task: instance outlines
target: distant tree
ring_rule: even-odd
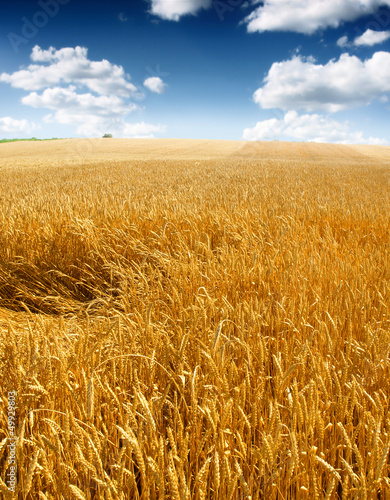
[[[109,134],[107,133],[103,135],[103,138],[112,138],[113,137],[112,134]]]

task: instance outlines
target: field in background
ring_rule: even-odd
[[[100,139],[2,144],[0,148],[0,453],[1,496],[7,499],[8,445],[7,399],[9,391],[17,391],[17,495],[21,499],[281,499],[390,499],[390,313],[390,148],[309,144]]]
[[[12,139],[2,139],[1,138],[0,143],[8,143],[28,141],[39,141],[54,140],[58,140],[58,138],[44,139],[38,139],[34,137],[26,139],[16,139],[18,138]]]

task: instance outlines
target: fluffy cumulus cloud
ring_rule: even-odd
[[[126,104],[121,98],[112,95],[108,96],[96,96],[90,93],[85,93],[81,94],[77,93],[75,87],[71,87],[67,88],[57,87],[47,89],[42,93],[33,92],[22,98],[22,103],[37,108],[44,108],[56,110],[66,110],[72,113],[79,113],[81,120],[84,114],[95,114],[99,116],[118,116],[127,114],[138,107],[134,104]]]
[[[360,36],[354,39],[354,45],[359,46],[373,46],[377,44],[381,44],[390,38],[390,31],[376,31],[368,29]]]
[[[349,122],[341,122],[325,116],[317,114],[310,114],[300,115],[295,111],[289,111],[280,119],[275,118],[259,122],[252,128],[245,129],[243,133],[243,139],[252,141],[257,140],[271,140],[283,137],[289,140],[308,141],[328,143],[351,144],[359,144],[382,145],[387,144],[387,140],[371,137],[366,139],[361,131],[352,131]]]
[[[148,124],[144,122],[143,122],[133,124],[131,123],[125,123],[123,127],[123,132],[124,136],[128,137],[139,138],[153,138],[155,133],[160,133],[165,130],[165,126],[160,124],[156,125]]]
[[[29,133],[37,128],[35,124],[25,119],[17,120],[19,119],[14,119],[10,117],[2,117],[0,120],[0,132],[7,134],[24,134]]]
[[[163,94],[166,88],[166,85],[160,77],[155,76],[147,78],[144,82],[144,86],[154,93]]]
[[[132,103],[128,104],[120,97],[113,95],[106,96],[100,95],[94,95],[90,93],[77,93],[75,87],[71,86],[67,88],[57,87],[47,89],[40,94],[33,92],[22,98],[22,103],[32,107],[52,110],[55,112],[49,114],[44,117],[44,121],[48,122],[78,126],[77,132],[82,135],[100,135],[101,129],[112,123],[116,122],[126,115],[137,109],[137,105]]]
[[[263,108],[278,108],[286,110],[303,110],[309,112],[318,111],[335,112],[353,107],[367,105],[374,100],[390,92],[390,52],[376,52],[371,58],[363,61],[357,57],[346,54],[342,54],[338,60],[331,60],[326,65],[317,64],[313,58],[304,59],[300,56],[295,56],[290,60],[273,63],[264,81],[264,85],[254,93],[254,100]]]
[[[143,122],[133,124],[126,122],[126,116],[139,108],[136,104],[127,104],[117,96],[96,96],[90,93],[78,94],[73,87],[66,88],[57,87],[44,90],[41,94],[33,92],[23,98],[21,103],[36,108],[45,108],[53,111],[42,118],[47,123],[56,123],[68,125],[77,125],[77,134],[88,136],[100,136],[108,131],[118,137],[153,137],[154,133],[162,132],[165,128],[161,125],[147,124]]]
[[[341,36],[337,41],[337,45],[342,48],[347,47],[349,45],[349,41],[348,36]]]
[[[101,137],[106,133],[111,133],[114,137],[121,138],[154,138],[156,134],[160,134],[164,132],[166,126],[159,124],[151,124],[143,122],[134,122],[130,123],[123,118],[114,119],[102,117],[97,117],[96,115],[92,115],[84,122],[80,123],[78,130],[78,134],[90,137]],[[47,121],[50,121],[50,116],[46,117]]]
[[[337,45],[342,48],[349,48],[354,47],[367,46],[371,47],[382,43],[386,41],[390,38],[390,31],[380,31],[369,29],[367,29],[363,34],[355,38],[353,41],[349,41],[348,36],[343,36],[337,40]]]
[[[202,9],[209,9],[212,5],[212,0],[150,0],[151,5],[150,12],[159,17],[166,20],[179,21],[182,16],[189,15],[195,15]]]
[[[353,21],[363,16],[374,14],[380,7],[390,6],[390,0],[280,0],[251,0],[247,2],[236,0],[149,0],[151,13],[165,20],[178,21],[185,15],[196,15],[201,9],[208,9],[213,6],[222,19],[224,11],[230,11],[239,6],[247,8],[251,6],[255,9],[242,21],[247,24],[248,32],[281,31],[290,31],[308,34],[312,34],[319,30],[331,27],[336,28],[345,21]]]
[[[88,59],[88,49],[80,46],[73,48],[69,47],[58,50],[51,46],[48,50],[42,50],[38,45],[32,49],[31,59],[35,64],[29,65],[26,69],[22,69],[11,74],[5,73],[0,74],[0,81],[7,83],[14,87],[32,91],[63,84],[73,84],[79,87],[85,87],[92,91],[102,95],[108,94],[126,97],[132,97],[136,95],[138,89],[129,81],[130,77],[125,72],[122,66],[115,65],[104,59],[100,61],[92,61]]]
[[[143,123],[128,123],[125,117],[141,108],[133,100],[138,101],[142,93],[129,81],[129,77],[121,66],[113,64],[106,60],[98,61],[89,61],[87,49],[82,47],[56,49],[52,47],[44,51],[38,46],[34,46],[31,55],[32,65],[11,74],[4,73],[0,75],[0,81],[8,83],[14,87],[23,89],[30,92],[22,98],[22,104],[38,109],[43,109],[51,111],[42,118],[44,122],[77,126],[77,134],[88,136],[100,136],[108,131],[119,137],[149,137],[164,130],[164,126]],[[162,88],[155,84],[155,91]]]
[[[293,0],[265,0],[262,5],[256,8],[245,20],[249,32],[280,31],[290,31],[308,34],[312,34],[318,30],[330,27],[335,28],[345,21],[353,21],[362,16],[371,14],[378,10],[381,6],[390,6],[390,0]]]

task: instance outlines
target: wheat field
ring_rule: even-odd
[[[278,499],[390,499],[390,148],[300,143],[97,139],[4,144],[0,145],[0,497],[28,500],[77,499],[97,500]],[[14,488],[10,487],[10,393],[16,396]]]

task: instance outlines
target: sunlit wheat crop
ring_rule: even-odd
[[[195,143],[180,150],[162,150],[122,149],[114,139],[115,149],[80,158],[59,141],[51,144],[3,144],[16,153],[0,159],[0,465],[2,498],[35,499],[175,499],[390,499],[390,310],[390,160],[387,149],[278,144],[226,146]],[[17,392],[16,494],[8,491],[8,392]],[[22,148],[47,148],[45,155],[21,155]]]

